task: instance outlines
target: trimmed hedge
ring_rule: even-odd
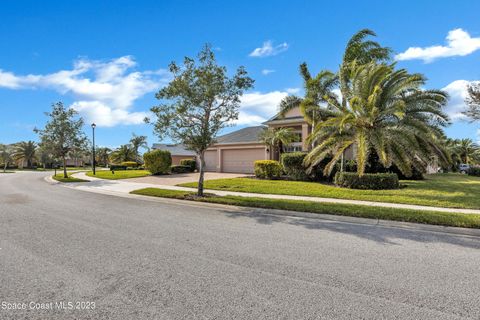
[[[180,165],[175,165],[171,166],[171,172],[174,173],[183,173],[192,172],[190,166]]]
[[[165,150],[154,150],[149,152],[148,152],[143,155],[145,166],[146,169],[150,171],[152,175],[167,174],[170,170],[172,162],[172,158],[170,152]]]
[[[137,162],[133,161],[124,161],[126,162],[122,162],[121,165],[122,166],[135,168],[139,166],[139,164]]]
[[[281,164],[277,161],[273,160],[258,160],[254,162],[254,167],[255,175],[257,178],[266,179],[279,179],[282,173],[282,168]]]
[[[480,177],[480,167],[470,167],[470,169],[468,171],[468,175],[472,176],[476,176]]]
[[[120,171],[127,170],[127,167],[123,165],[113,164],[111,164],[110,167],[109,167],[111,171]]]
[[[303,161],[307,153],[301,152],[292,152],[290,153],[283,153],[281,156],[281,162],[284,170],[289,179],[293,180],[308,181],[309,177],[306,172],[306,169],[303,164]]]
[[[338,172],[335,176],[335,183],[337,186],[354,189],[365,189],[376,190],[395,189],[399,189],[399,182],[397,174],[393,173],[386,173],[364,174],[363,176],[359,176],[357,173],[349,172]]]
[[[180,165],[189,167],[189,171],[187,172],[194,172],[196,169],[196,160],[192,159],[181,159],[180,161]]]

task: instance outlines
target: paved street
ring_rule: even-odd
[[[205,207],[189,203],[184,205],[137,200],[80,191],[46,183],[43,179],[46,173],[0,174],[0,319],[480,319],[480,238],[468,237],[313,219],[279,217]],[[54,307],[59,301],[85,307],[95,305],[95,309],[71,310]],[[53,303],[53,310],[36,310],[42,302],[46,307]],[[14,304],[27,310],[3,310]]]

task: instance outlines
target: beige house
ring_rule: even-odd
[[[311,126],[305,121],[298,108],[289,111],[283,118],[277,115],[265,122],[263,126],[247,127],[216,138],[217,142],[205,152],[206,171],[216,172],[239,173],[254,173],[254,163],[256,160],[279,159],[280,155],[273,152],[263,143],[259,140],[259,135],[266,127],[279,128],[291,128],[296,133],[298,137],[295,142],[287,146],[282,146],[281,152],[309,151],[311,146],[308,145],[306,141],[308,136],[311,132]],[[169,150],[172,155],[172,160],[183,156],[184,159],[186,155],[194,156],[192,152],[185,150],[182,145],[173,145],[169,149],[168,145],[156,144],[152,147],[156,149]],[[353,150],[347,150],[346,155],[347,160],[353,158]]]

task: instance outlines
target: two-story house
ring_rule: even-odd
[[[259,134],[267,127],[279,128],[284,127],[292,128],[298,135],[298,140],[290,145],[282,147],[282,152],[305,151],[309,150],[306,140],[312,128],[305,121],[298,108],[289,112],[283,117],[277,115],[267,121],[261,126],[248,127],[217,137],[217,143],[207,150],[205,155],[206,163],[206,171],[241,173],[254,173],[254,161],[258,160],[273,159],[279,160],[279,154],[275,154],[263,143],[259,140]],[[183,155],[187,155],[181,145],[165,145],[157,144],[152,147],[158,149],[170,150],[173,158],[175,159]]]

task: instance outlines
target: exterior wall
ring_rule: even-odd
[[[301,116],[303,116],[300,111],[300,108],[295,108],[291,110],[286,113],[284,118],[303,117]]]
[[[195,160],[197,158],[194,156],[186,156],[172,155],[172,165],[180,165],[180,161],[184,159],[191,159]]]

